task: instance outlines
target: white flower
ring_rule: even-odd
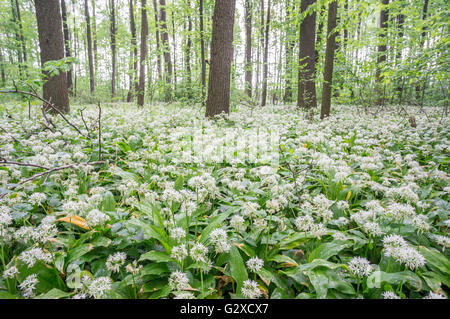
[[[420,267],[424,266],[426,262],[424,257],[414,248],[408,245],[404,239],[400,236],[396,235],[387,236],[383,239],[384,251],[385,256],[394,258],[398,262],[413,270]]]
[[[448,298],[444,295],[439,293],[435,293],[430,291],[429,293],[430,294],[426,296],[422,299],[446,299]]]
[[[29,202],[33,204],[34,205],[39,205],[44,201],[46,200],[47,196],[43,193],[33,193],[29,198]]]
[[[2,275],[4,279],[10,279],[14,278],[18,273],[19,275],[19,271],[16,266],[11,266],[13,267],[8,268],[4,271]]]
[[[100,277],[98,278],[93,280],[89,285],[88,290],[88,294],[92,297],[96,299],[98,299],[105,298],[110,290],[111,290],[111,286],[112,280],[108,277]]]
[[[144,267],[141,265],[137,266],[137,262],[135,259],[134,261],[126,266],[126,271],[134,275],[135,275]]]
[[[367,276],[374,270],[370,263],[366,258],[358,257],[353,257],[348,264],[349,269],[352,274],[359,277],[363,277]]]
[[[29,268],[33,267],[36,262],[37,261],[41,261],[45,263],[50,263],[51,261],[51,255],[48,253],[44,252],[41,248],[37,247],[36,247],[29,250],[24,251],[20,254],[18,258],[27,264],[28,268]]]
[[[193,246],[190,250],[190,255],[193,260],[197,262],[207,262],[207,258],[206,255],[208,252],[208,248],[204,246],[204,245],[200,243],[197,243],[193,245]]]
[[[86,217],[86,221],[88,225],[92,227],[99,226],[103,226],[110,218],[109,216],[103,213],[97,209],[94,209],[90,211]]]
[[[374,222],[366,222],[363,226],[364,231],[368,233],[369,235],[374,236],[378,236],[382,235],[382,231],[381,228],[378,223]]]
[[[221,241],[226,241],[227,239],[227,232],[223,229],[219,228],[215,228],[210,234],[210,238],[211,242],[215,244]]]
[[[257,257],[252,257],[254,258],[250,258],[246,263],[246,264],[250,271],[255,272],[255,273],[261,270],[261,269],[264,265],[264,261],[261,259]]]
[[[180,291],[189,288],[189,279],[185,273],[179,271],[175,271],[170,275],[169,279],[169,283],[170,287],[174,290]]]
[[[184,238],[185,238],[186,234],[186,232],[183,228],[179,227],[174,228],[170,229],[170,236],[178,241],[179,241]]]
[[[182,245],[175,246],[172,248],[171,253],[171,258],[173,258],[180,262],[181,262],[188,256],[188,252],[185,244],[180,244]]]
[[[308,215],[304,215],[306,216],[300,216],[295,219],[295,224],[298,230],[301,231],[306,232],[310,230],[314,223],[314,219],[310,216]]]
[[[113,272],[117,272],[117,274],[120,270],[120,267],[125,263],[126,259],[127,258],[126,253],[121,252],[117,252],[112,255],[108,256],[106,263],[106,268],[111,271]]]
[[[37,274],[32,274],[25,278],[25,279],[19,286],[20,289],[24,298],[32,298],[35,296],[35,292],[36,286],[39,282],[37,278]]]
[[[387,292],[383,292],[382,295],[384,299],[401,299],[400,297],[393,292],[391,291],[385,291]]]
[[[252,280],[248,279],[243,282],[243,286],[241,289],[242,295],[247,298],[252,299],[256,299],[261,297],[262,295],[262,293],[258,286],[258,283]]]
[[[245,221],[243,217],[239,215],[234,215],[230,220],[230,226],[234,228],[237,232],[243,232],[246,230],[247,226],[245,225]]]
[[[174,298],[175,299],[195,299],[195,297],[193,293],[189,292],[183,292],[185,291],[178,293],[177,293]]]

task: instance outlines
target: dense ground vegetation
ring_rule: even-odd
[[[393,107],[373,112],[373,108],[336,107],[330,118],[307,120],[306,111],[291,106],[239,107],[225,119],[209,120],[198,107],[152,105],[142,108],[127,104],[74,107],[67,116],[70,126],[62,117],[47,115],[48,122],[37,109],[8,104],[0,108],[0,182],[0,213],[1,263],[0,296],[6,298],[409,298],[446,298],[450,288],[449,236],[449,121],[438,108]],[[223,143],[223,137],[216,133],[228,130],[242,136],[254,131],[275,132],[279,138],[268,156],[243,160],[239,155],[246,151],[246,144]],[[203,133],[203,158],[191,152],[198,131]],[[219,144],[228,158],[214,161]]]

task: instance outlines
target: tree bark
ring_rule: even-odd
[[[169,39],[167,27],[166,10],[166,0],[160,0],[160,18],[159,20],[161,28],[161,37],[163,50],[165,70],[165,78],[166,82],[165,93],[165,102],[170,102],[172,98],[172,78],[173,70],[170,51]]]
[[[94,66],[93,59],[92,46],[91,29],[91,25],[89,11],[88,0],[85,0],[85,6],[86,28],[87,37],[88,49],[88,61],[89,65],[90,85],[90,90],[91,94],[94,94],[95,88],[95,83]]]
[[[336,26],[337,8],[337,0],[333,0],[333,1],[329,3],[328,12],[327,37],[325,63],[323,75],[324,79],[322,96],[321,119],[330,116],[331,101],[331,97],[332,81],[334,60],[336,32],[335,31]]]
[[[384,94],[382,86],[381,66],[386,60],[386,55],[387,47],[385,39],[386,38],[387,30],[388,17],[389,13],[386,7],[389,3],[389,0],[381,0],[383,6],[380,13],[380,32],[379,39],[380,43],[378,47],[377,65],[376,72],[376,86],[377,98],[376,105],[384,105]]]
[[[92,16],[92,27],[93,47],[93,52],[94,70],[94,74],[98,74],[98,41],[97,30],[96,15],[96,11],[95,0],[92,0],[92,7],[93,11]]]
[[[292,102],[292,94],[293,96],[292,87],[292,68],[293,52],[295,44],[292,39],[292,35],[296,31],[292,31],[292,29],[295,30],[295,28],[286,28],[285,55],[285,88],[284,92],[283,101],[286,103]],[[286,22],[291,23],[293,9],[294,3],[293,5],[290,0],[286,2],[286,6],[285,10],[286,14]]]
[[[115,0],[110,0],[110,29],[111,43],[112,63],[111,84],[111,91],[112,97],[113,99],[116,95],[116,61],[117,57],[116,46],[116,17]]]
[[[401,14],[400,13],[397,17],[398,31],[398,40],[400,43],[400,47],[397,52],[396,58],[397,62],[397,65],[401,65],[402,61],[402,53],[401,44],[403,41],[404,34],[403,29],[404,27],[405,15]],[[399,104],[401,104],[402,100],[403,91],[402,78],[401,74],[400,74],[397,80],[397,88],[396,88],[398,96]]]
[[[23,23],[21,18],[20,7],[18,1],[19,0],[15,0],[16,9],[17,17],[17,21],[19,26],[20,42],[21,42],[23,59],[25,71],[26,73],[27,58],[27,54],[26,43],[24,38]]]
[[[191,87],[190,89],[192,73],[191,66],[191,61],[192,41],[191,35],[192,31],[192,20],[191,20],[189,15],[187,15],[188,24],[187,39],[186,49],[185,54],[186,54],[185,58],[186,70],[186,74],[187,82],[189,87],[188,89],[190,93]],[[187,4],[189,8],[189,14],[191,10],[191,4],[190,0],[187,0]]]
[[[146,0],[141,0],[141,32],[140,55],[139,81],[138,94],[138,105],[142,107],[144,105],[145,89],[145,72],[146,74],[145,65],[145,61],[147,54],[147,44],[148,28],[148,24],[146,4]]]
[[[63,29],[65,48],[65,56],[67,57],[71,57],[70,38],[69,34],[69,30],[67,20],[67,8],[65,2],[65,0],[61,0],[62,19],[63,23]],[[72,94],[72,69],[71,67],[67,73],[67,83],[69,94],[73,95]]]
[[[129,81],[129,89],[127,97],[127,102],[131,102],[133,99],[133,90],[137,90],[137,80],[136,82],[138,66],[137,55],[137,42],[136,27],[134,15],[134,0],[129,0],[130,27],[131,37],[131,46],[133,51],[131,56],[132,62],[132,70],[130,70]]]
[[[201,86],[202,105],[204,105],[206,100],[206,62],[205,49],[204,28],[204,21],[203,0],[199,0],[199,8],[200,20],[199,24],[200,34],[201,59]]]
[[[252,66],[252,7],[251,0],[245,0],[245,21],[246,37],[245,70],[245,91],[248,97],[252,98],[252,77],[253,73]]]
[[[41,64],[43,65],[49,61],[64,59],[64,41],[62,27],[62,21],[59,0],[34,0],[35,6],[39,38],[40,48]],[[57,75],[51,76],[45,73],[47,77],[47,81],[43,84],[43,95],[44,99],[49,101],[63,113],[69,112],[69,100],[67,86],[67,77],[65,72],[61,72]],[[53,112],[53,110],[48,111]]]
[[[233,57],[233,49],[232,45],[233,41],[234,22],[235,12],[236,0],[216,0],[214,10],[211,48],[210,69],[208,92],[208,97],[206,105],[206,117],[213,117],[222,113],[229,114],[230,98],[230,89],[231,65]]]
[[[316,17],[316,13],[314,12],[307,15],[302,22],[300,27],[299,60],[300,69],[298,75],[298,102],[296,106],[304,108],[317,108],[315,77],[315,37]],[[301,13],[305,12],[309,6],[314,4],[317,0],[301,0]]]
[[[157,0],[153,0],[154,13],[155,25],[155,33],[157,49],[156,57],[157,59],[157,67],[159,80],[163,79],[162,78],[161,54],[160,41],[160,34],[159,30],[160,26],[159,27],[158,9],[158,5]]]
[[[265,42],[263,64],[263,84],[262,91],[261,106],[266,106],[267,95],[268,77],[268,66],[269,44],[269,37],[271,14],[271,2],[272,1],[268,0],[268,6],[267,17],[265,27]]]
[[[17,52],[18,62],[19,75],[21,79],[23,76],[23,60],[22,47],[18,44],[22,41],[20,41],[20,36],[19,32],[18,27],[20,24],[18,21],[16,8],[15,1],[11,0],[11,7],[12,19],[14,23],[14,34],[16,42],[14,46]]]
[[[427,16],[429,0],[424,0],[424,4],[422,12],[422,21],[425,22]],[[425,83],[422,83],[421,85],[420,81],[416,86],[415,90],[416,92],[416,99],[419,100],[420,98],[420,94],[421,90],[425,90]],[[422,49],[424,48],[426,33],[426,26],[425,23],[422,29],[420,44]]]

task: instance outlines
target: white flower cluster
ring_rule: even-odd
[[[402,237],[398,235],[391,235],[384,237],[383,241],[384,249],[384,255],[387,257],[392,257],[398,262],[413,270],[418,268],[424,266],[426,262],[424,257],[414,248],[408,245]]]

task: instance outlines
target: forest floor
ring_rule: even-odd
[[[239,298],[446,298],[450,288],[449,231],[450,221],[449,152],[450,122],[438,108],[390,107],[376,112],[353,106],[334,106],[330,119],[308,121],[303,111],[290,106],[270,106],[263,108],[238,107],[227,119],[206,120],[202,108],[154,105],[140,109],[130,104],[103,105],[100,112],[98,106],[74,107],[66,120],[47,114],[47,121],[38,108],[29,109],[8,104],[0,107],[0,215],[1,259],[0,298]]]

